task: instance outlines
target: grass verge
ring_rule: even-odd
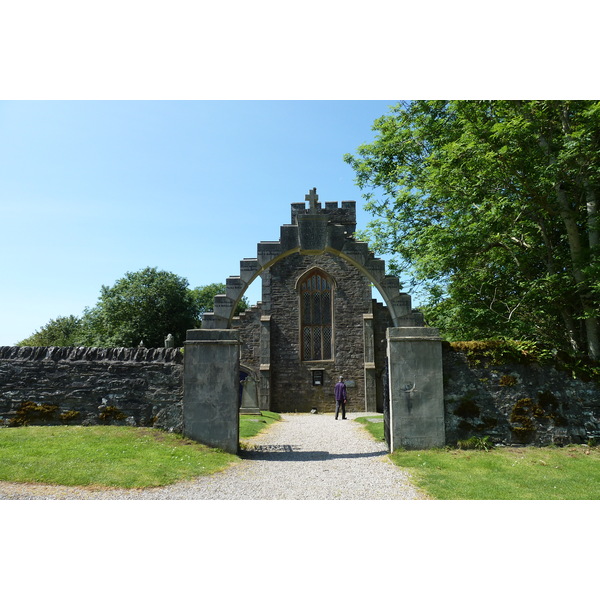
[[[136,428],[121,426],[61,426],[43,427],[0,428],[0,480],[24,483],[42,483],[55,485],[136,488],[163,486],[222,470],[240,459],[223,451],[211,448],[178,435],[151,428]],[[277,413],[264,411],[259,415],[240,415],[240,438],[253,437],[270,424],[281,419]]]
[[[277,421],[281,420],[280,414],[268,411],[262,411],[260,415],[240,415],[240,438],[244,439],[255,436],[268,426]]]
[[[175,434],[151,428],[136,428],[121,426],[63,426],[41,427],[0,428],[0,480],[16,482],[30,482],[74,486],[89,486],[135,488],[162,486],[222,470],[239,459],[235,456],[217,449],[213,449]]]
[[[375,440],[380,441],[385,441],[384,433],[383,418],[375,417],[356,417],[355,421],[363,425],[366,429],[372,436]]]
[[[400,467],[406,468],[412,476],[412,481],[435,499],[470,500],[600,500],[600,448],[590,448],[586,446],[568,446],[563,448],[549,447],[496,448],[490,451],[440,449],[426,450],[396,451],[391,456],[392,461]]]
[[[411,474],[411,480],[432,498],[454,500],[600,500],[600,447],[576,446],[535,448],[498,447],[488,452],[477,450],[439,449],[411,451],[400,450],[393,453],[390,458],[398,466],[404,468]],[[360,417],[355,420],[363,424],[376,440],[383,440],[383,423],[368,422],[368,417]]]

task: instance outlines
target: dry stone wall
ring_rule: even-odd
[[[182,432],[183,354],[177,349],[118,348],[55,348],[0,347],[0,425],[119,424],[137,426],[152,426],[176,432]],[[600,383],[572,377],[571,372],[533,362],[496,364],[452,350],[448,344],[444,344],[444,383],[446,443],[450,445],[473,436],[489,436],[495,443],[539,445],[600,442]],[[288,335],[290,352],[277,363],[278,390],[289,403],[284,410],[309,411],[316,403],[319,410],[328,411],[334,406],[332,391],[339,368],[337,359],[324,367],[326,372],[325,385],[317,390],[311,385],[309,365],[300,366],[294,349],[297,342],[296,316],[287,313],[287,321],[280,322],[278,335]],[[344,342],[359,348],[354,367],[351,354],[344,372],[348,379],[355,378],[357,386],[349,389],[351,411],[362,411],[362,363],[359,357],[362,344],[357,323],[349,322],[342,328],[348,335]]]
[[[446,436],[446,443],[451,445],[474,436],[480,437],[489,436],[494,443],[517,445],[561,445],[573,443],[600,443],[600,383],[576,378],[568,371],[549,365],[542,365],[536,362],[495,364],[484,357],[468,357],[465,353],[452,350],[448,344],[444,344],[444,385]]]
[[[138,426],[153,426],[176,432],[182,432],[183,362],[183,356],[179,349],[113,348],[0,347],[0,425],[115,424]]]

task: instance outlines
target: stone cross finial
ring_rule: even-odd
[[[317,209],[318,196],[316,192],[316,188],[312,188],[309,192],[309,194],[305,195],[305,201],[309,202],[310,213],[316,213]]]

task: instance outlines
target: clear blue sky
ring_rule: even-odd
[[[96,303],[101,285],[111,285],[127,272],[153,266],[187,278],[192,287],[220,281],[239,272],[239,259],[255,256],[257,242],[279,239],[279,226],[289,222],[289,203],[302,201],[309,188],[317,187],[321,201],[355,200],[363,206],[352,170],[341,158],[372,138],[371,123],[398,99],[435,98],[596,97],[580,87],[591,80],[586,62],[596,56],[594,19],[581,20],[575,7],[568,15],[518,5],[519,19],[507,7],[472,10],[470,1],[456,5],[374,2],[368,8],[335,2],[285,6],[269,2],[210,5],[183,0],[164,5],[123,1],[78,6],[59,0],[53,4],[19,2],[2,9],[4,27],[0,42],[0,52],[9,58],[0,67],[0,230],[3,248],[0,275],[0,345],[12,345],[60,315],[78,314]],[[554,22],[578,33],[571,43],[547,45],[545,34]],[[359,229],[367,223],[367,215],[358,210]],[[258,290],[250,289],[250,301],[258,300]],[[544,46],[541,58],[530,49]],[[571,60],[565,46],[578,58]]]
[[[7,101],[0,104],[0,234],[4,246],[0,303],[0,345],[13,345],[58,316],[80,315],[85,307],[95,305],[102,285],[111,285],[127,272],[155,266],[187,278],[191,287],[224,281],[228,276],[239,274],[239,260],[256,256],[256,243],[279,239],[279,226],[290,222],[290,203],[302,201],[309,189],[316,186],[321,201],[357,200],[359,228],[370,218],[363,211],[360,190],[355,186],[353,170],[341,160],[344,154],[373,139],[372,123],[396,102],[387,101]],[[260,298],[260,285],[253,285],[248,294],[252,303]]]

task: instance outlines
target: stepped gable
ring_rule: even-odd
[[[234,309],[249,286],[258,276],[262,275],[275,263],[291,254],[314,255],[329,253],[342,257],[360,270],[379,290],[389,310],[395,325],[423,325],[422,315],[412,310],[410,295],[401,292],[398,278],[385,274],[385,260],[375,257],[366,242],[358,241],[354,238],[356,227],[356,205],[355,201],[326,202],[324,206],[319,202],[315,187],[305,197],[305,202],[291,204],[291,223],[281,226],[279,241],[264,241],[257,244],[257,258],[244,258],[240,263],[240,275],[227,278],[225,293],[215,296],[214,310],[203,315],[202,327],[206,329],[226,329],[232,326]],[[268,309],[268,300],[263,308]]]

